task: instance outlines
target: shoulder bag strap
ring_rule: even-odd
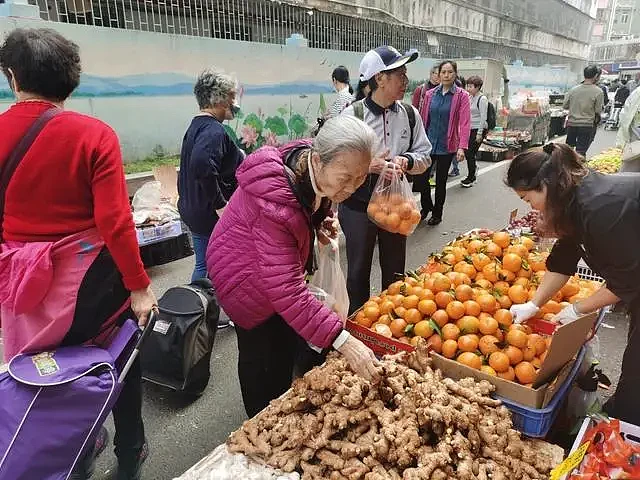
[[[40,133],[49,121],[62,112],[62,108],[54,107],[47,110],[31,125],[26,133],[18,143],[9,156],[0,172],[0,244],[2,241],[4,208],[6,201],[7,189],[10,181],[17,168],[24,157]]]

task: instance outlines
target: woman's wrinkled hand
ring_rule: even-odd
[[[379,368],[379,363],[372,350],[355,337],[350,336],[347,340],[338,350],[346,359],[350,367],[355,373],[372,382],[376,382],[380,380]]]
[[[331,216],[326,217],[316,232],[318,241],[323,245],[329,245],[330,240],[334,240],[338,238],[339,228],[339,224],[338,220],[335,216],[331,215]]]
[[[156,296],[149,285],[147,288],[130,292],[131,307],[138,320],[138,326],[143,327],[147,324],[150,312],[153,310],[158,308]]]

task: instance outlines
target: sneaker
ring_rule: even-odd
[[[452,177],[456,177],[460,175],[459,171],[454,171],[450,172],[448,176],[454,178]]]
[[[435,226],[440,224],[442,222],[442,218],[434,217],[433,214],[429,220],[428,220],[427,224],[431,226]]]
[[[109,442],[109,434],[105,427],[101,427],[95,441],[93,450],[82,459],[80,461],[69,477],[69,480],[86,480],[92,477],[95,470],[95,464],[96,460],[105,449]]]
[[[230,327],[234,327],[234,324],[230,319],[225,313],[221,311],[219,320],[217,328],[220,329],[225,329]]]
[[[123,462],[119,462],[117,476],[117,480],[141,480],[141,473],[143,465],[149,454],[148,444],[145,443],[133,463],[127,464]]]
[[[477,181],[477,179],[475,178],[468,178],[468,177],[461,181],[461,186],[467,188],[472,187]]]

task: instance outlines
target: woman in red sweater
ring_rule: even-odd
[[[0,174],[8,172],[7,161],[30,128],[45,113],[53,116],[39,133],[16,168],[5,189],[0,185],[0,198],[4,200],[4,216],[0,207],[0,308],[6,357],[25,351],[39,351],[65,345],[79,345],[108,333],[114,325],[136,315],[142,326],[157,302],[141,260],[128,198],[118,137],[110,127],[97,119],[63,109],[66,100],[79,84],[81,69],[78,46],[53,31],[45,29],[17,29],[10,34],[0,48],[0,65],[18,101],[0,116]],[[147,451],[141,414],[141,372],[138,360],[131,371],[114,411],[116,454],[118,458],[118,480],[138,479]],[[90,475],[91,454],[71,478],[83,479]],[[106,442],[104,429],[98,443],[101,449]]]

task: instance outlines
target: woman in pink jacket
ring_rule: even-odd
[[[431,217],[428,222],[429,225],[437,225],[442,222],[443,209],[446,197],[446,186],[450,167],[454,156],[459,163],[465,161],[465,151],[468,147],[471,120],[469,95],[464,89],[455,85],[457,74],[457,64],[452,61],[444,61],[439,66],[440,85],[424,93],[424,98],[420,112],[425,126],[428,138],[432,145],[432,164],[424,178],[425,185],[414,185],[421,193],[422,218],[426,218],[431,211]],[[428,180],[434,166],[436,170],[436,182],[435,205],[432,201],[430,184]]]
[[[318,352],[333,347],[345,356],[353,370],[371,380],[377,376],[375,356],[371,350],[343,329],[343,319],[313,296],[305,281],[305,273],[313,273],[313,249],[316,232],[322,238],[327,219],[331,214],[331,203],[345,201],[365,181],[377,139],[372,129],[355,117],[339,116],[327,121],[313,141],[298,141],[281,148],[265,147],[248,156],[236,173],[239,187],[231,198],[214,230],[207,250],[207,267],[221,306],[236,325],[239,353],[238,369],[245,410],[251,418],[290,387],[297,357],[310,347]]]

